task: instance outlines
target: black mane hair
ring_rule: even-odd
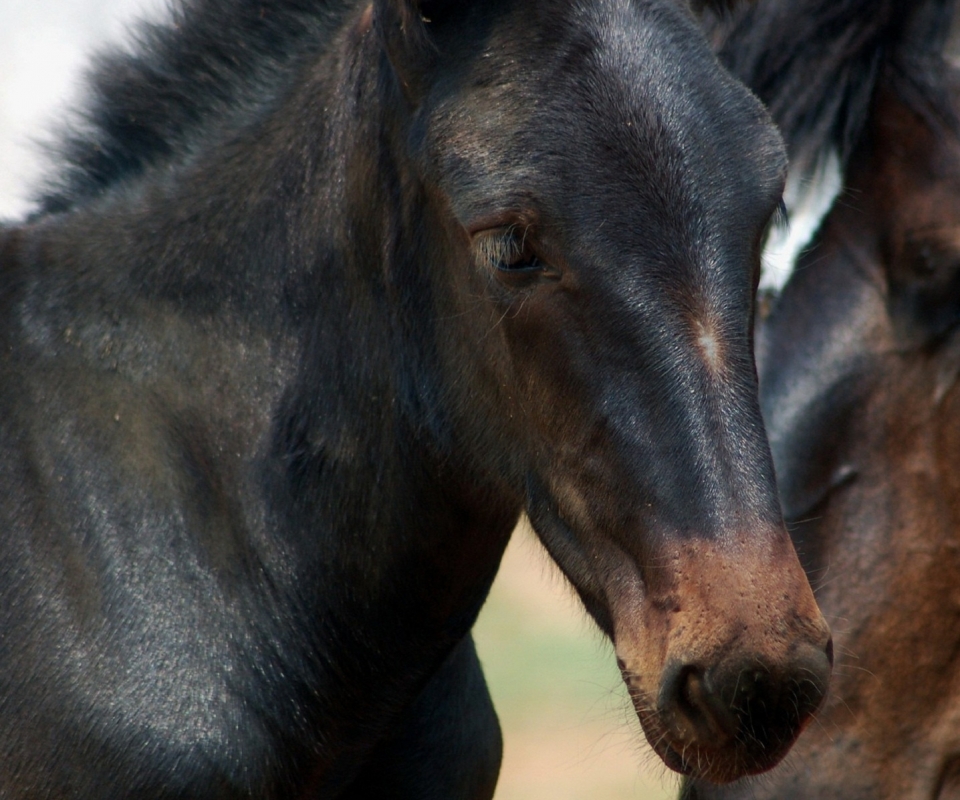
[[[40,198],[41,212],[63,212],[95,196],[113,184],[190,150],[195,135],[211,122],[245,113],[266,94],[262,90],[299,58],[324,48],[345,9],[356,5],[350,0],[175,0],[166,22],[142,24],[137,29],[134,51],[113,50],[99,56],[87,83],[88,97],[85,106],[52,148],[65,169],[49,181]]]
[[[769,109],[786,140],[791,160],[802,168],[813,168],[825,149],[833,147],[844,165],[859,141],[879,81],[887,81],[905,102],[935,123],[956,131],[960,128],[947,93],[945,80],[949,67],[942,56],[953,16],[953,0],[762,0],[731,15],[709,18],[707,25],[722,61],[759,96]]]
[[[271,92],[263,92],[264,86],[276,81],[298,59],[322,50],[348,10],[358,7],[358,0],[172,0],[172,9],[164,23],[141,24],[136,30],[134,51],[112,50],[99,56],[87,83],[88,98],[71,125],[59,135],[52,149],[60,170],[41,190],[39,213],[66,211],[94,197],[118,181],[138,175],[146,169],[188,152],[195,137],[212,120],[235,118]],[[743,4],[746,0],[691,0],[692,7],[722,15]]]

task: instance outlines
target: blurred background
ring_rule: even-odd
[[[40,143],[48,138],[51,127],[65,119],[71,100],[78,96],[89,54],[104,43],[124,42],[124,33],[132,20],[140,17],[159,18],[165,7],[165,0],[0,0],[0,99],[0,219],[20,216],[27,208],[28,188],[36,183],[40,170]]]
[[[508,550],[498,580],[475,629],[475,638],[504,731],[505,752],[497,800],[665,800],[676,796],[676,781],[646,745],[617,670],[611,646],[586,617],[568,584],[554,567],[527,526],[520,525]],[[43,173],[42,145],[56,125],[65,120],[81,94],[83,73],[91,52],[105,44],[125,42],[124,33],[133,19],[162,17],[165,0],[0,0],[0,152],[0,219],[19,217],[28,212],[30,191]]]
[[[496,800],[666,800],[677,796],[678,781],[647,745],[620,676],[611,644],[588,618],[572,588],[546,553],[525,521],[515,531],[493,589],[473,633],[504,731],[504,757]]]

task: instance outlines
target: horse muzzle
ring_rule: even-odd
[[[654,727],[654,737],[647,733],[662,759],[675,771],[715,783],[725,783],[770,769],[780,761],[823,702],[831,666],[828,652],[805,644],[788,664],[741,662],[709,668],[675,662],[666,670],[654,712],[660,724]],[[637,708],[642,719],[650,716],[649,709]]]
[[[702,544],[695,564],[687,560],[667,595],[646,594],[626,615],[613,608],[619,664],[647,739],[666,764],[675,771],[714,783],[726,783],[773,768],[785,755],[822,704],[827,692],[833,659],[832,639],[799,565],[760,565],[758,574],[742,551],[732,558]]]

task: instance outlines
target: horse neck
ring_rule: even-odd
[[[324,158],[302,166],[295,157],[285,172],[305,193],[287,206],[298,209],[295,230],[324,232],[305,244],[291,292],[298,300],[300,358],[276,414],[271,456],[279,469],[269,490],[285,526],[296,533],[303,552],[317,553],[315,585],[330,586],[351,574],[366,607],[393,609],[397,615],[397,661],[435,658],[434,653],[462,637],[471,626],[488,591],[519,510],[520,499],[469,457],[451,429],[449,390],[440,359],[441,278],[424,265],[410,240],[420,238],[427,201],[403,161],[403,114],[410,113],[379,49],[368,42],[365,54],[349,50],[339,63],[349,74],[338,90],[327,95],[329,118],[346,124],[325,127]],[[291,154],[314,148],[309,114],[291,127],[298,142],[287,147]]]
[[[142,318],[142,307],[158,309],[186,324],[218,328],[236,337],[260,336],[278,344],[288,353],[285,369],[296,368],[319,324],[332,335],[358,313],[368,310],[383,274],[381,243],[395,223],[390,214],[391,172],[376,160],[382,148],[377,136],[385,124],[378,80],[379,63],[366,46],[345,33],[320,59],[291,66],[290,89],[279,102],[270,97],[239,124],[236,119],[197,136],[191,148],[126,180],[119,179],[100,196],[65,214],[41,217],[21,229],[38,264],[34,272],[52,291],[76,298],[72,312],[81,317],[108,310],[114,318]],[[368,315],[362,321],[369,332],[382,318]]]
[[[385,211],[390,173],[375,159],[380,150],[379,135],[390,113],[378,84],[379,60],[372,44],[344,33],[319,58],[305,59],[290,67],[289,87],[279,104],[274,97],[239,121],[234,120],[199,137],[194,150],[137,178],[129,188],[120,186],[105,203],[93,204],[92,213],[102,226],[128,231],[107,270],[128,270],[131,287],[146,297],[174,300],[185,310],[211,314],[227,310],[236,316],[295,328],[314,314],[325,293],[332,293],[382,254],[363,250],[370,241],[380,241],[391,222],[385,214],[376,219],[362,202],[376,203],[373,207]],[[343,304],[333,304],[323,312],[334,315]]]
[[[402,164],[391,156],[389,140],[396,125],[397,90],[382,73],[386,64],[369,33],[359,39],[349,30],[319,63],[303,64],[298,87],[232,139],[214,139],[187,162],[154,171],[71,214],[33,225],[47,269],[48,297],[69,297],[71,323],[54,322],[61,340],[66,329],[99,361],[105,328],[118,340],[114,369],[151,388],[175,382],[176,403],[193,408],[221,452],[241,452],[247,481],[265,487],[262,511],[318,587],[334,585],[325,573],[345,571],[404,595],[412,581],[420,584],[419,604],[441,621],[463,615],[452,634],[462,636],[490,583],[519,504],[486,476],[471,475],[439,440],[443,427],[441,378],[431,351],[433,309],[423,275],[399,279],[390,250],[414,199],[400,191]],[[132,332],[141,348],[118,347]]]

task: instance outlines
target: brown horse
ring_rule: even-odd
[[[720,789],[692,783],[684,787],[687,799],[923,800],[960,798],[960,323],[960,74],[940,56],[953,9],[945,3],[918,3],[906,19],[882,4],[834,4],[819,21],[847,6],[836,38],[855,43],[831,65],[833,78],[817,87],[816,69],[792,76],[820,92],[820,114],[803,118],[788,96],[772,89],[791,80],[783,74],[766,82],[755,58],[752,73],[739,64],[774,110],[800,163],[813,164],[810,131],[823,131],[819,146],[835,147],[845,168],[844,191],[757,334],[761,397],[776,463],[784,508],[796,544],[836,636],[838,667],[826,706],[798,742],[788,761],[765,777]],[[768,30],[810,23],[812,3],[774,4],[762,13],[778,20]],[[844,91],[846,100],[859,95],[860,126],[822,113]],[[770,60],[797,67],[779,41],[768,42]],[[736,29],[724,46],[745,51]],[[741,27],[739,35],[749,40],[757,33]]]

